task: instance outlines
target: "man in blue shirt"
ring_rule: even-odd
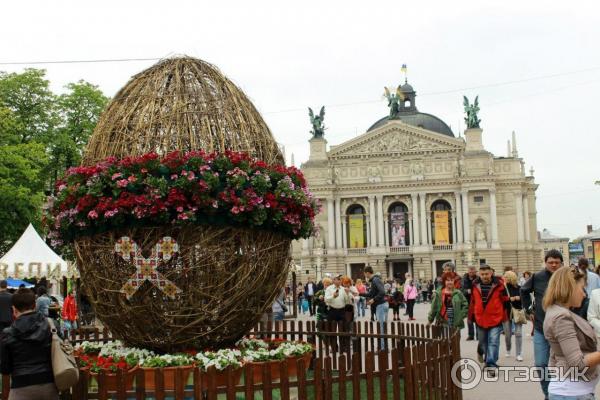
[[[588,259],[581,257],[578,261],[578,269],[583,273],[587,275],[587,283],[586,290],[588,298],[590,298],[592,290],[600,288],[600,276],[594,272],[588,269],[589,265]]]

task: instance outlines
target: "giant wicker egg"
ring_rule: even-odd
[[[98,317],[114,336],[130,345],[162,351],[171,351],[195,348],[215,348],[232,344],[254,326],[284,284],[288,271],[290,238],[274,232],[229,226],[192,225],[188,226],[158,225],[154,227],[127,228],[75,239],[75,250],[82,279]],[[83,157],[83,165],[92,165],[111,156],[118,158],[142,155],[151,152],[165,154],[177,150],[182,151],[201,150],[222,152],[226,150],[243,151],[270,164],[284,164],[284,159],[267,125],[246,95],[214,66],[199,59],[183,57],[164,60],[136,75],[116,94],[99,120]],[[116,254],[115,245],[121,237],[128,237],[139,246],[143,255],[148,256],[158,241],[165,237],[175,238],[179,246],[179,254],[161,265],[160,272],[182,291],[172,300],[151,284],[142,285],[133,297],[127,299],[120,290],[135,270],[134,265]]]

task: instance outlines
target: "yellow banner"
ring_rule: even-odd
[[[594,263],[596,267],[600,266],[600,241],[593,241],[594,259]]]
[[[349,215],[349,248],[365,248],[364,227],[364,215]]]
[[[437,245],[449,245],[449,216],[448,211],[434,211],[435,243]]]

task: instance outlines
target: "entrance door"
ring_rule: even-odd
[[[351,279],[355,281],[357,280],[355,279],[360,279],[364,282],[365,282],[365,278],[364,273],[365,264],[363,263],[352,263],[350,265]]]
[[[392,275],[395,280],[399,280],[403,282],[405,279],[406,273],[410,272],[409,271],[409,262],[407,261],[393,261],[392,263],[391,261],[392,269]]]
[[[443,265],[447,262],[452,261],[450,260],[437,260],[435,261],[436,269],[436,277],[440,277],[442,275],[443,271]]]

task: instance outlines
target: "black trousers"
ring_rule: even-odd
[[[409,318],[413,318],[414,310],[415,299],[411,299],[413,300],[408,300],[406,301],[407,305],[407,311]]]
[[[327,316],[328,321],[344,321],[345,312],[344,308],[335,309],[337,308],[330,307],[328,311],[328,318]]]

